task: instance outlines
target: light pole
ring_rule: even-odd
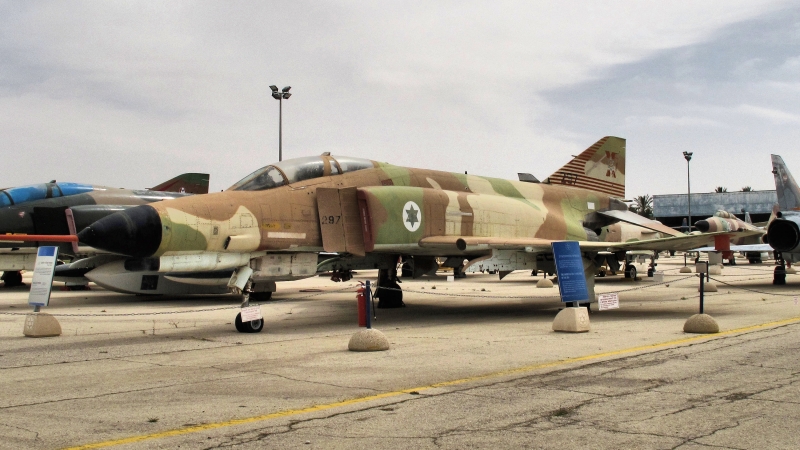
[[[687,187],[688,195],[687,193],[688,207],[688,229],[691,234],[692,221],[691,223],[691,199],[690,176],[690,163],[693,153],[691,152],[684,151],[683,155],[687,162]]]
[[[287,99],[292,95],[288,91],[292,88],[289,86],[284,87],[280,92],[276,86],[271,84],[270,88],[272,92],[272,97],[279,101],[279,161],[282,161],[282,99]]]

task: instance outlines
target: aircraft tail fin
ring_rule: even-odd
[[[150,190],[167,192],[178,192],[194,194],[204,194],[208,193],[210,175],[201,173],[184,173],[160,184],[150,189]]]
[[[800,189],[793,177],[780,156],[775,154],[771,155],[775,185],[778,200],[778,204],[781,210],[800,210]]]
[[[566,185],[594,191],[617,197],[624,198],[625,194],[625,162],[626,140],[618,137],[605,136],[573,159],[545,180],[544,183]]]

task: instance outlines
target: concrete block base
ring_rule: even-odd
[[[716,284],[713,282],[709,281],[704,283],[704,291],[707,292],[718,292],[718,288]],[[699,293],[700,289],[698,286],[698,291]]]
[[[681,267],[679,272],[682,273],[692,273],[692,269],[690,267],[686,266],[682,267]]]
[[[62,331],[59,323],[56,318],[46,313],[40,312],[28,314],[26,317],[23,334],[28,337],[50,337],[62,335]]]
[[[351,338],[348,345],[348,349],[351,351],[367,352],[376,351],[383,351],[388,350],[390,346],[388,340],[383,333],[378,330],[373,328],[367,329],[365,328],[355,333]]]
[[[543,278],[537,282],[537,288],[553,288],[554,286],[553,282],[549,279]]]
[[[722,271],[722,267],[718,265],[709,265],[709,275],[721,275]]]
[[[687,333],[707,334],[718,333],[719,331],[719,327],[717,323],[710,315],[704,314],[695,314],[686,321],[684,325],[684,332]]]
[[[796,274],[797,272],[794,268],[790,267],[787,267],[785,270],[786,274]]]
[[[552,326],[553,331],[566,332],[588,332],[590,328],[590,324],[588,310],[583,307],[569,307],[560,311],[555,318]]]

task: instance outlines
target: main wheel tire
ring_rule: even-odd
[[[631,265],[625,268],[625,278],[635,279],[637,274],[637,271],[635,266]]]
[[[400,308],[405,306],[405,305],[402,299],[402,291],[399,285],[393,281],[388,281],[385,286],[379,286],[377,290],[376,295],[379,299],[377,307],[382,309],[393,308]],[[389,289],[383,289],[383,287],[387,288]]]
[[[22,279],[22,275],[20,271],[7,271],[3,273],[1,278],[4,283],[4,287],[15,287],[23,285]]]
[[[243,322],[241,318],[241,313],[237,313],[234,324],[238,332],[245,333],[257,333],[263,330],[264,323],[263,319],[255,320],[256,321]]]

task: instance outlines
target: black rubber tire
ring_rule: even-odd
[[[637,274],[637,270],[635,266],[633,265],[629,265],[625,270],[625,278],[635,279]]]
[[[247,322],[243,322],[241,318],[241,313],[237,313],[234,324],[238,332],[245,333],[257,333],[262,331],[264,324],[263,319]]]
[[[650,268],[649,270],[648,268],[647,275],[649,277],[653,277],[655,272],[654,269]]]
[[[399,308],[406,307],[402,299],[402,291],[397,283],[393,281],[388,281],[385,286],[387,289],[383,289],[380,285],[377,290],[376,295],[379,299],[377,307],[382,309],[395,308]]]
[[[1,278],[4,283],[4,287],[17,287],[23,285],[22,279],[22,275],[20,271],[7,271],[3,273]]]

